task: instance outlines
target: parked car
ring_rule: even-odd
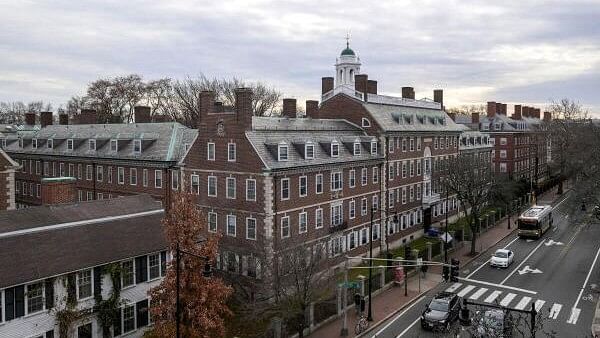
[[[421,318],[421,327],[428,330],[449,330],[453,322],[458,319],[460,308],[460,297],[453,293],[445,292],[441,292],[434,297],[423,312]]]
[[[512,337],[512,324],[507,315],[501,309],[495,309],[491,310],[488,310],[478,314],[477,318],[474,324],[477,328],[475,334],[476,337],[481,338],[508,338]]]
[[[490,261],[490,265],[493,267],[503,267],[505,268],[509,266],[513,263],[514,259],[514,254],[511,250],[503,249],[498,249],[491,258]]]

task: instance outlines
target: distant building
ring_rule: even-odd
[[[12,159],[6,152],[1,149],[0,150],[0,210],[11,210],[16,208],[15,197],[15,172],[20,168],[19,164]]]

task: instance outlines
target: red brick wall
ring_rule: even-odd
[[[76,194],[75,181],[71,179],[63,179],[59,181],[47,181],[43,180],[41,184],[41,201],[43,205],[51,205],[56,204],[71,203],[76,202],[77,198]]]

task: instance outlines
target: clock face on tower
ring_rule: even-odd
[[[217,124],[217,135],[220,136],[224,136],[225,134],[225,129],[223,121],[219,121]]]

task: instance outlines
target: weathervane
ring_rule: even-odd
[[[346,35],[347,48],[349,48],[349,38],[350,40],[349,30]]]

